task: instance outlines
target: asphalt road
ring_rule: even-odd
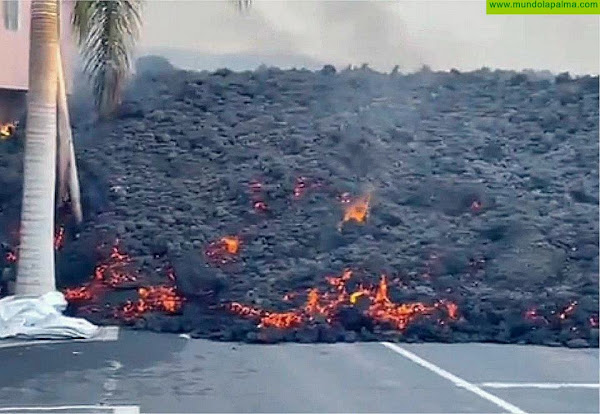
[[[588,350],[483,344],[411,344],[389,345],[378,343],[315,345],[288,344],[267,346],[210,342],[144,332],[122,331],[117,341],[95,342],[76,342],[3,347],[0,341],[0,412],[34,412],[14,407],[62,406],[50,412],[122,413],[183,412],[511,412],[546,412],[599,413],[598,381],[599,365],[598,350]],[[130,406],[112,410],[107,406]]]

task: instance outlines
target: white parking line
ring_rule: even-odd
[[[382,345],[417,364],[450,381],[458,387],[463,388],[496,405],[508,412],[514,414],[526,414],[526,412],[518,407],[484,390],[476,385],[469,382],[427,361],[413,353],[393,343],[387,342],[381,342]]]
[[[48,406],[26,407],[0,407],[0,412],[8,412],[12,414],[25,413],[23,414],[40,413],[67,413],[71,414],[75,412],[91,414],[140,414],[139,406],[119,406],[97,405],[69,405],[65,406]]]
[[[118,340],[119,334],[119,326],[104,326],[99,328],[97,334],[90,338],[84,339],[62,339],[32,340],[6,339],[0,340],[0,348],[9,348],[23,346],[28,346],[46,344],[68,343],[77,342],[115,341]]]
[[[600,384],[596,383],[542,383],[510,382],[485,382],[478,384],[483,387],[500,389],[519,388],[527,388],[550,389],[571,388],[594,389],[600,389]]]

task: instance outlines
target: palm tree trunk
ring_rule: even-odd
[[[80,190],[71,128],[68,107],[67,103],[66,88],[61,56],[59,46],[58,57],[58,125],[59,147],[59,196],[61,205],[70,199],[70,207],[77,224],[81,223],[83,219],[80,198]]]
[[[58,123],[58,184],[59,188],[58,195],[59,199],[58,201],[61,206],[68,200],[68,184],[67,177],[70,160],[69,140],[70,128],[67,110],[66,114],[63,110],[63,96],[66,101],[66,91],[64,91],[64,79],[61,79],[63,74],[62,68],[62,64],[59,44],[58,53],[58,82],[57,86],[58,90],[57,99]]]
[[[57,55],[58,44],[57,17],[58,7],[57,0],[33,0],[31,7],[31,20],[29,66],[29,82],[24,169],[24,176],[18,269],[15,293],[39,295],[56,289],[55,278],[53,241],[54,233],[54,213],[56,170],[56,147],[57,125],[56,120],[58,68]]]

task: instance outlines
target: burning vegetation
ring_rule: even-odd
[[[355,222],[360,224],[365,223],[368,218],[371,198],[370,194],[365,195],[352,200],[346,192],[341,198],[342,202],[345,206],[344,216],[342,221],[339,225],[340,231],[344,223],[351,222]]]

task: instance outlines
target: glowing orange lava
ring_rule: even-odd
[[[82,287],[69,288],[65,289],[64,293],[65,299],[69,302],[83,302],[92,300],[94,296],[90,287],[91,286],[80,286]]]
[[[236,302],[227,305],[230,311],[243,317],[258,320],[258,327],[291,328],[312,320],[319,314],[328,322],[334,321],[341,307],[356,305],[359,299],[368,300],[369,304],[368,308],[364,313],[376,322],[389,325],[395,329],[402,330],[413,320],[424,315],[429,315],[441,310],[451,319],[458,319],[458,307],[454,303],[447,301],[440,301],[432,305],[427,305],[420,302],[401,304],[395,304],[389,299],[387,278],[382,276],[379,283],[376,287],[367,288],[361,285],[352,293],[347,292],[346,283],[352,276],[351,270],[345,270],[341,276],[326,278],[333,291],[321,293],[315,288],[309,289],[305,304],[298,308],[285,312],[272,312],[243,305]]]
[[[347,204],[342,221],[339,225],[340,230],[344,223],[351,221],[358,223],[365,223],[368,217],[370,205],[371,195],[367,194],[356,199],[355,200],[351,200],[345,197],[342,197],[342,203]]]
[[[149,287],[142,287],[138,289],[139,300],[133,302],[129,301],[115,311],[115,317],[121,318],[129,320],[138,318],[147,312],[154,311],[162,311],[168,313],[175,313],[179,311],[185,299],[177,294],[174,287],[162,286],[151,286]]]
[[[111,287],[116,287],[125,283],[137,281],[137,275],[131,270],[129,265],[131,261],[130,257],[126,254],[119,251],[118,239],[113,247],[112,247],[110,256],[106,261],[96,266],[94,273],[94,280],[99,281]]]
[[[241,242],[240,238],[236,236],[225,236],[218,240],[209,244],[205,250],[206,257],[212,262],[216,264],[226,264],[235,260],[235,256],[239,254],[240,250]]]

